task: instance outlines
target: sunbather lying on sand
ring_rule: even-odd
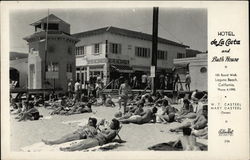
[[[92,118],[90,117],[87,125],[80,128],[75,131],[64,136],[56,140],[51,141],[42,139],[43,142],[48,145],[60,144],[63,143],[76,140],[85,139],[90,137],[94,137],[97,133],[96,124],[97,124],[97,120],[96,118]]]
[[[152,105],[154,101],[152,94],[148,93],[144,94],[146,95],[142,95],[142,100],[143,98],[145,100],[145,104],[148,105]]]
[[[51,115],[55,114],[59,114],[61,115],[65,114],[73,108],[73,105],[76,103],[70,103],[72,102],[68,101],[66,96],[65,96],[60,99],[62,100],[59,100],[59,104],[56,104],[52,107],[55,108],[54,111],[53,111],[50,113]]]
[[[192,129],[190,128],[183,128],[183,136],[179,137],[177,141],[173,144],[173,148],[174,147],[180,142],[181,142],[182,147],[184,151],[197,151],[201,149],[197,146],[196,141],[196,136],[195,138],[192,134],[191,136]]]
[[[85,139],[80,142],[69,147],[61,148],[60,149],[60,150],[65,151],[77,151],[90,148],[97,146],[101,146],[102,145],[110,142],[115,138],[117,134],[117,130],[120,128],[120,124],[118,120],[114,119],[112,119],[112,123],[111,121],[109,128],[106,128],[102,130],[96,135],[92,138],[89,138]]]
[[[159,92],[157,97],[156,98],[154,102],[156,106],[160,106],[158,105],[163,104],[161,103],[165,100],[167,100],[170,104],[173,103],[171,98],[167,97],[167,95],[163,95],[165,94],[163,92]]]
[[[66,115],[79,114],[84,113],[88,113],[92,112],[91,103],[87,103],[86,107],[83,103],[79,103],[81,104],[78,104],[72,107],[72,109],[71,107],[69,111],[64,114]]]
[[[34,106],[39,106],[42,105],[40,106],[44,105],[44,100],[42,96],[38,96],[40,97],[35,97],[33,102],[34,104]]]
[[[27,106],[26,110],[19,114],[19,116],[17,118],[19,122],[23,120],[37,120],[41,117],[42,117],[39,113],[39,111],[35,108],[34,107],[33,103],[31,103],[25,102],[25,103]]]
[[[108,95],[107,99],[105,101],[105,106],[108,107],[115,107],[116,106],[114,102],[113,103],[111,95]]]
[[[170,129],[171,132],[178,131],[180,131],[182,128],[189,127],[192,129],[198,130],[201,129],[205,128],[207,125],[207,105],[204,105],[203,108],[202,113],[201,111],[195,119],[194,119],[192,123],[190,122],[188,122],[178,127]]]
[[[196,113],[194,113],[193,108],[193,107],[189,101],[188,99],[184,99],[183,102],[184,103],[182,108],[181,108],[180,112],[176,114],[176,120],[181,122],[181,119],[186,118],[196,118]]]
[[[11,114],[20,114],[22,111],[22,106],[21,102],[13,104],[12,103],[13,107],[11,111]]]
[[[151,108],[153,109],[148,109],[143,113],[140,115],[135,115],[130,117],[130,118],[122,120],[119,121],[122,123],[132,123],[139,124],[150,123],[148,122],[153,121],[154,123],[156,122],[156,118],[155,113],[157,112],[157,108],[155,107]]]
[[[164,100],[162,103],[162,111],[163,112],[159,113],[156,114],[158,122],[169,123],[169,122],[173,122],[175,119],[175,114],[177,110],[178,109],[176,109],[173,107],[169,105],[167,100]]]
[[[135,107],[131,107],[127,113],[123,116],[119,118],[119,120],[126,119],[127,119],[134,115],[142,115],[144,111],[143,109],[144,105],[144,103],[140,103]]]

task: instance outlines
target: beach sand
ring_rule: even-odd
[[[93,113],[86,113],[74,115],[66,116],[60,115],[56,115],[50,116],[49,112],[53,111],[42,107],[38,108],[40,112],[44,117],[43,119],[36,121],[30,121],[18,122],[14,118],[15,116],[11,115],[11,138],[10,136],[11,144],[11,151],[20,151],[22,147],[28,146],[36,143],[41,142],[41,139],[47,139],[52,140],[56,139],[77,129],[80,121],[86,122],[89,117],[96,117],[99,119],[104,118],[108,120],[114,119],[114,114],[119,111],[118,107],[113,108],[101,106],[93,106]],[[136,124],[122,124],[122,128],[119,134],[122,140],[126,140],[126,143],[122,143],[122,145],[118,147],[113,149],[112,151],[147,151],[150,146],[160,143],[176,140],[182,134],[172,133],[168,131],[172,127],[180,125],[180,123],[175,122],[168,124],[149,124],[138,125]],[[206,144],[207,140],[202,139],[198,139],[198,143],[199,142]],[[175,107],[179,108],[181,106],[177,105]]]

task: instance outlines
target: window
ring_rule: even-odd
[[[72,64],[67,64],[67,72],[72,72]]]
[[[85,53],[85,46],[79,46],[75,48],[75,55],[84,55]]]
[[[39,24],[35,26],[35,32],[40,31],[41,31],[41,24]]]
[[[81,81],[84,82],[84,73],[81,73]]]
[[[131,50],[132,49],[132,45],[128,45],[128,50]]]
[[[76,75],[76,79],[79,80],[80,80],[80,73],[77,73]]]
[[[72,47],[68,47],[68,54],[70,54],[71,56],[72,52]]]
[[[59,30],[59,25],[55,23],[49,23],[48,25],[48,30]],[[44,26],[44,30],[46,30],[47,28],[47,23],[44,23],[43,26]]]
[[[111,43],[110,44],[110,53],[117,54],[121,54],[121,44]]]
[[[53,72],[58,72],[59,70],[59,64],[54,62],[50,62],[52,63],[46,65],[46,71]]]
[[[150,57],[150,48],[135,47],[135,55],[139,57],[146,57],[144,58]]]
[[[185,58],[185,53],[177,53],[177,59],[181,58]]]
[[[157,55],[157,59],[163,59],[161,60],[167,59],[167,51],[158,50]]]
[[[94,45],[94,53],[99,53],[100,51],[100,44],[98,43]]]

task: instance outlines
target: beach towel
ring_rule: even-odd
[[[61,122],[62,124],[73,125],[71,124],[81,126],[83,125],[87,125],[88,121],[88,119],[82,119],[80,120],[66,121],[64,121]]]
[[[80,127],[84,126],[88,124],[88,118],[84,119],[70,121],[64,121],[60,122],[63,124],[70,125],[75,125]],[[92,118],[96,118],[98,123],[100,121],[102,120],[102,119],[92,116]]]
[[[174,141],[169,141],[171,142],[157,144],[147,148],[150,150],[161,151],[182,151],[183,149],[180,142],[179,144],[178,142],[177,146],[173,147],[172,145],[174,144]],[[200,147],[201,151],[207,151],[207,145],[197,142],[197,145]]]
[[[74,141],[61,144],[55,145],[47,145],[42,142],[40,142],[33,144],[32,145],[21,148],[21,151],[28,152],[47,152],[60,151],[60,148],[63,147],[68,147],[72,145],[81,141],[82,140],[78,140]],[[112,143],[108,143],[101,146],[98,146],[83,150],[80,152],[95,151],[106,151],[111,150],[115,148],[116,148],[121,145],[120,143],[116,142],[110,142]]]
[[[47,119],[47,120],[52,118],[52,116],[47,116],[39,118],[42,120],[43,119]]]

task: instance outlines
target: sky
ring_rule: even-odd
[[[49,13],[55,15],[71,25],[71,34],[82,32],[104,27],[111,26],[152,34],[153,8],[121,8],[103,9],[99,8],[93,9],[94,8],[76,9],[57,9],[49,8]],[[170,40],[190,46],[191,49],[202,51],[207,51],[207,10],[202,8],[193,9],[181,8],[163,8],[159,7],[159,15],[158,36]],[[11,11],[9,17],[10,33],[10,51],[21,52],[28,53],[28,47],[27,43],[23,38],[34,33],[34,27],[30,25],[30,24],[39,20],[47,16],[48,10],[41,9],[37,10],[19,10]]]

